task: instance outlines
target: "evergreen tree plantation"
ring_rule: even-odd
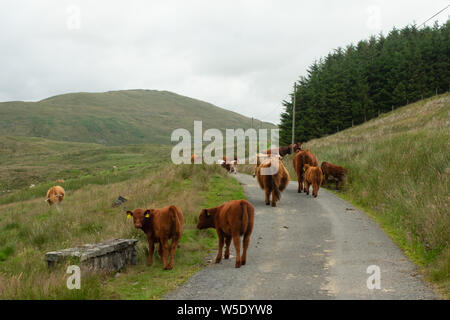
[[[442,25],[436,24],[432,27],[419,28],[413,24],[400,30],[394,29],[386,36],[381,34],[343,48],[339,48],[312,64],[307,71],[307,75],[301,77],[296,83],[295,141],[307,141],[314,138],[321,137],[364,122],[396,108],[449,90],[450,80],[450,21]],[[282,144],[291,143],[292,123],[292,101],[282,101],[285,109],[281,116],[280,139]]]

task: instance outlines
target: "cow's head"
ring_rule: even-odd
[[[127,216],[127,218],[133,218],[134,226],[138,229],[142,229],[147,219],[150,219],[150,214],[152,213],[153,209],[148,210],[142,209],[135,209],[133,212],[129,211],[126,212]]]
[[[202,209],[202,210],[199,217],[197,227],[199,229],[204,229],[208,228],[215,227],[214,222],[214,216],[215,212],[211,211],[210,211],[207,209]]]

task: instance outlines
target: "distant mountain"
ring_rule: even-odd
[[[203,129],[216,128],[223,130],[227,128],[250,128],[252,124],[251,118],[218,107],[209,103],[183,96],[167,91],[145,90],[126,90],[100,93],[72,93],[55,96],[36,102],[26,102],[16,101],[0,103],[0,136],[8,135],[37,137],[55,140],[97,143],[105,145],[118,145],[151,143],[162,144],[170,144],[170,135],[175,128],[185,128],[192,132],[194,120],[203,120]],[[276,128],[274,124],[254,120],[254,128]]]

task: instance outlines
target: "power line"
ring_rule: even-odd
[[[281,107],[279,106],[277,106],[277,107],[272,110],[272,111],[261,117],[255,117],[258,119],[262,119],[262,120],[267,118],[267,117],[271,115]]]
[[[424,24],[425,26],[425,23],[432,19],[444,11],[448,8],[450,7],[450,5],[447,5],[447,6],[428,19],[423,23],[419,26],[419,28],[423,26]]]

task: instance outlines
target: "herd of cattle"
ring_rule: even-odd
[[[286,189],[290,179],[288,172],[282,161],[283,157],[294,152],[293,164],[297,177],[299,194],[303,191],[308,195],[312,185],[312,195],[317,198],[320,187],[323,181],[328,187],[328,178],[332,175],[336,180],[336,189],[346,174],[346,169],[324,161],[319,168],[316,156],[308,150],[302,150],[302,142],[294,144],[276,149],[270,149],[256,155],[256,163],[253,177],[257,176],[257,181],[265,193],[265,201],[266,205],[276,206],[276,202],[280,200],[281,192]],[[203,209],[199,216],[197,229],[215,228],[219,239],[218,253],[215,262],[219,263],[222,258],[222,252],[224,244],[226,245],[224,258],[229,260],[231,240],[232,240],[236,251],[235,267],[238,268],[246,264],[246,257],[250,239],[254,224],[254,206],[246,200],[231,200],[217,207]],[[184,219],[183,212],[177,207],[172,205],[163,208],[153,209],[144,209],[138,208],[133,211],[126,211],[127,218],[133,218],[134,227],[143,231],[146,235],[148,243],[148,265],[152,265],[155,244],[159,243],[158,252],[165,270],[173,269],[175,252],[182,234]],[[60,186],[54,186],[48,190],[45,201],[50,205],[63,201],[65,194],[64,189]],[[218,163],[231,173],[237,173],[237,158],[231,159],[224,157]],[[191,163],[195,162],[196,155],[191,155]],[[243,235],[242,257],[240,239]],[[272,167],[278,169],[270,171]]]

